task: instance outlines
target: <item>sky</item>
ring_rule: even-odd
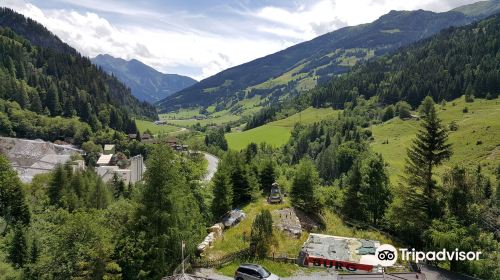
[[[342,27],[356,25],[373,21],[392,10],[410,10],[421,9],[439,12],[446,11],[462,5],[472,3],[479,0],[307,0],[303,1],[285,0],[138,0],[0,0],[0,5],[9,7],[41,23],[60,38],[86,56],[94,57],[100,54],[107,54],[128,60],[137,59],[164,73],[174,73],[188,76],[200,80],[226,69],[278,51]]]

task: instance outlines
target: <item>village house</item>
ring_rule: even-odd
[[[127,184],[133,184],[142,180],[145,168],[142,155],[138,155],[126,160],[118,160],[115,151],[114,145],[105,145],[104,152],[98,159],[96,168],[96,173],[101,177],[104,182],[108,182],[112,180],[115,174],[122,180]],[[109,153],[112,151],[114,153]]]

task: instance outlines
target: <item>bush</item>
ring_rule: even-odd
[[[384,111],[383,115],[382,116],[382,121],[386,121],[391,119],[393,118],[395,114],[395,110],[393,105],[389,105]]]
[[[398,116],[402,119],[407,119],[411,117],[411,107],[408,103],[404,101],[401,101],[397,103],[396,107],[398,114]]]
[[[458,129],[458,123],[457,125],[456,121],[452,121],[449,125],[449,130],[452,131],[457,131]]]
[[[250,242],[250,249],[252,256],[261,258],[266,257],[272,244],[273,240],[273,226],[272,216],[269,210],[262,210],[256,217],[252,225],[251,231]]]

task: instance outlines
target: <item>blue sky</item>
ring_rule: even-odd
[[[139,0],[133,1],[121,0],[1,0],[0,4],[11,8],[40,22],[63,40],[87,56],[93,57],[99,54],[108,54],[126,59],[138,59],[162,72],[187,75],[199,80],[231,67],[266,55],[345,26],[370,22],[391,10],[406,10],[423,9],[439,12],[448,10],[461,5],[476,2],[477,0],[311,0],[304,1],[284,0],[225,0],[159,0],[151,1]]]

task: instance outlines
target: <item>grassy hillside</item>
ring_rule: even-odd
[[[239,150],[244,148],[249,144],[253,142],[258,143],[264,142],[276,147],[286,144],[289,138],[291,130],[296,123],[310,124],[324,119],[336,117],[334,116],[339,112],[329,108],[316,109],[311,107],[301,112],[293,115],[287,118],[273,122],[267,124],[253,129],[241,132],[235,132],[227,134],[226,137],[230,149]]]
[[[441,169],[457,164],[464,164],[469,166],[473,166],[480,163],[485,170],[493,170],[500,162],[500,109],[500,99],[491,100],[477,99],[472,103],[466,103],[463,97],[452,102],[448,102],[445,106],[438,106],[438,113],[444,124],[448,126],[454,120],[458,126],[458,130],[450,132],[449,139],[453,146],[453,156]],[[372,127],[373,135],[375,139],[372,144],[372,148],[383,155],[384,159],[388,162],[391,179],[394,183],[402,173],[404,166],[406,155],[406,151],[415,135],[419,127],[419,122],[415,120],[404,121],[398,118],[395,118],[387,122]],[[469,113],[462,112],[466,106]],[[387,140],[389,144],[382,144]]]
[[[203,111],[197,108],[181,109],[172,112],[161,114],[159,115],[160,119],[177,126],[191,126],[198,123],[202,126],[214,124],[216,125],[220,125],[236,121],[242,117],[251,115],[257,112],[262,108],[261,103],[261,96],[255,96],[248,99],[239,100],[232,105],[231,104],[231,109],[225,109],[216,111],[216,106],[209,106]],[[207,117],[205,118],[200,118],[201,117]]]
[[[179,129],[181,128],[169,125],[157,125],[150,121],[136,119],[135,121],[138,129],[140,133],[144,133],[144,131],[148,130],[150,131],[155,135],[170,133],[173,132],[181,130]]]

